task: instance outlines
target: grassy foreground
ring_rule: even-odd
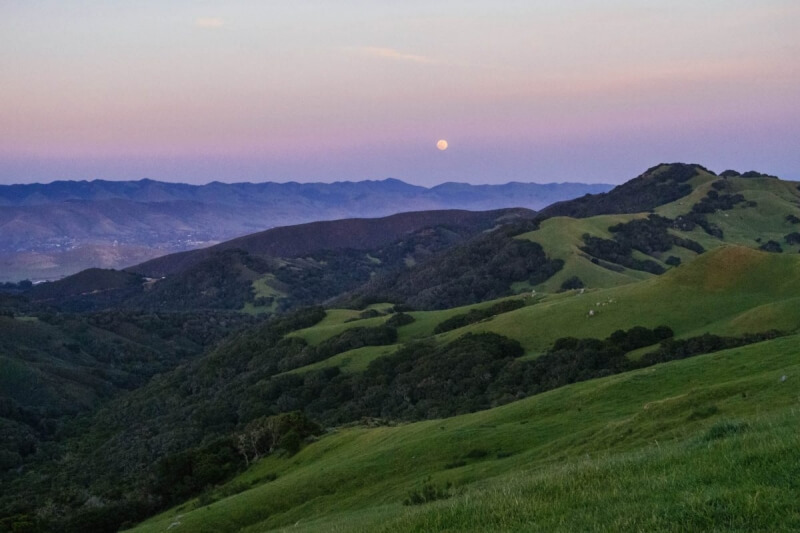
[[[702,530],[797,530],[800,526],[800,353],[798,335],[573,385],[480,413],[391,427],[337,429],[292,457],[267,457],[211,496],[232,495],[213,502],[190,502],[141,524],[136,531],[349,531],[449,531]],[[451,496],[445,500],[405,507],[401,501],[427,483]]]

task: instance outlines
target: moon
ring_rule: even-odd
[[[438,150],[443,151],[447,149],[448,147],[448,143],[446,140],[442,139],[437,141],[436,146]]]

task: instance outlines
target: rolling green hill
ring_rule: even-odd
[[[464,416],[393,427],[340,429],[327,435],[292,457],[271,456],[204,499],[191,501],[141,525],[135,531],[183,530],[196,532],[296,530],[301,531],[476,531],[521,529],[542,531],[613,530],[791,530],[800,527],[800,515],[796,506],[800,465],[795,450],[800,445],[796,388],[791,382],[800,376],[800,337],[794,336],[566,387],[498,408]],[[424,495],[426,484],[445,493],[442,501],[405,507],[402,502],[417,492]]]
[[[661,276],[652,276],[641,282],[606,289],[574,290],[554,295],[541,295],[528,301],[525,307],[437,336],[442,341],[448,341],[465,333],[494,332],[519,341],[529,354],[539,354],[561,336],[604,337],[616,330],[636,325],[651,327],[666,325],[672,328],[678,336],[689,336],[707,332],[732,335],[757,332],[772,328],[795,332],[800,326],[800,255],[772,254],[738,246],[721,246],[717,249],[700,256],[692,263],[678,267]],[[487,302],[479,305],[429,312],[412,312],[415,322],[397,329],[400,340],[411,340],[431,336],[437,324],[453,315],[492,304]],[[313,344],[339,333],[351,326],[343,317],[350,316],[346,310],[330,311],[325,323],[294,333]],[[386,318],[373,318],[358,322],[375,326]]]

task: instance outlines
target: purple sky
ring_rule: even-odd
[[[153,179],[199,183],[211,181],[324,181],[398,178],[413,183],[539,181],[621,182],[660,162],[697,162],[715,169],[759,170],[789,179],[800,179],[800,5],[796,0],[614,1],[354,1],[252,2],[190,1],[9,1],[0,10],[0,184],[65,179]],[[451,145],[442,153],[434,145],[442,137]]]

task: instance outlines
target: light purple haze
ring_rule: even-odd
[[[8,0],[0,8],[0,184],[65,179],[153,179],[199,183],[211,181],[324,181],[399,178],[412,183],[539,181],[620,182],[659,162],[698,162],[715,169],[756,170],[800,180],[800,4],[796,0],[616,1],[340,1],[104,1]],[[442,153],[434,147],[440,137],[449,140],[450,148]]]

